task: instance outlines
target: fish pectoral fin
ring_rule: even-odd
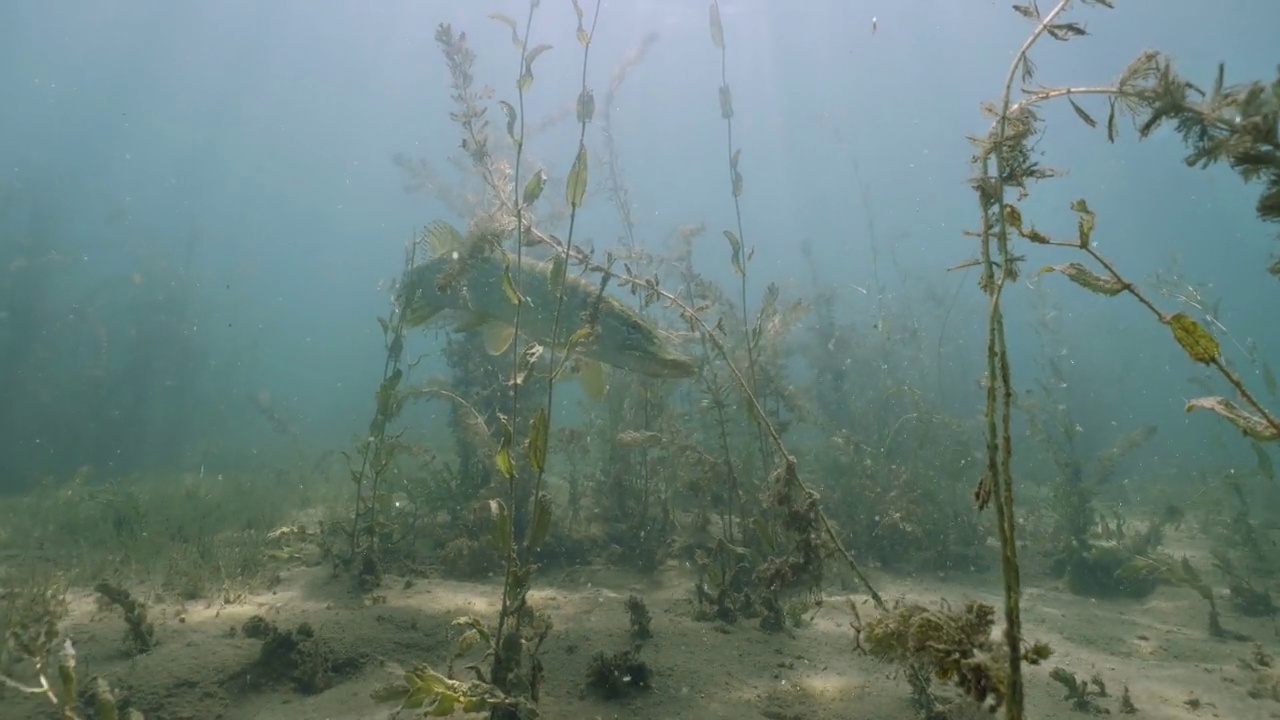
[[[482,326],[483,341],[487,352],[491,355],[499,355],[509,348],[514,338],[515,330],[513,326],[495,322],[490,322]]]
[[[578,381],[588,398],[597,403],[603,399],[607,387],[603,365],[597,361],[580,358],[577,363],[578,369]]]
[[[483,313],[473,311],[468,313],[463,317],[459,321],[452,329],[456,332],[467,332],[475,330],[482,327],[491,322],[491,318]]]
[[[406,324],[412,327],[416,327],[424,325],[430,321],[444,309],[442,307],[418,306],[410,309],[406,315],[405,320]]]

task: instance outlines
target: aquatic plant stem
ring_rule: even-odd
[[[517,420],[520,383],[514,381],[519,372],[520,352],[519,334],[524,297],[522,290],[522,260],[524,225],[523,209],[520,204],[520,175],[523,153],[525,122],[524,83],[522,79],[528,68],[527,53],[533,17],[539,0],[530,0],[520,52],[520,69],[517,78],[517,96],[518,136],[516,140],[512,193],[516,226],[516,268],[514,282],[517,292],[516,306],[514,316],[511,354],[512,370],[508,423],[514,424]],[[518,475],[513,471],[508,478],[508,516],[512,531],[505,552],[504,582],[500,603],[491,679],[503,692],[507,692],[509,666],[508,659],[504,657],[507,619],[511,612],[511,590],[519,564],[519,560],[514,532],[518,505]],[[497,197],[502,198],[502,190],[492,183]],[[514,428],[509,427],[503,431],[514,435]],[[493,174],[490,168],[488,172],[492,182]],[[518,628],[520,622],[518,616],[515,620]]]
[[[1163,324],[1169,325],[1169,315],[1160,310],[1136,285],[1123,277],[1109,260],[1090,245],[1083,245],[1079,242],[1070,242],[1050,240],[1041,244],[1082,250],[1108,273],[1121,287],[1123,291],[1134,298]],[[1271,429],[1280,435],[1280,419],[1263,405],[1245,385],[1237,373],[1230,369],[1219,356],[1214,356],[1207,364],[1211,367],[1233,387],[1241,398]]]
[[[816,495],[799,477],[795,458],[787,449],[777,429],[764,413],[762,405],[754,394],[746,377],[732,360],[728,349],[713,329],[685,302],[674,294],[643,279],[615,273],[619,284],[653,292],[669,303],[697,330],[702,338],[711,345],[724,362],[753,414],[758,418],[758,424],[783,462],[784,480],[804,495]],[[824,535],[844,561],[878,609],[887,610],[888,606],[861,569],[853,555],[844,545],[839,535],[824,513],[819,509],[820,521]],[[530,234],[533,239],[557,252],[565,253],[566,249],[562,241],[530,227]],[[575,249],[570,255],[575,261],[590,271],[604,273],[611,271]]]
[[[549,433],[552,423],[554,387],[559,366],[556,360],[556,352],[563,311],[565,292],[557,292],[557,299],[548,351],[551,370],[546,385],[546,432]],[[588,93],[587,75],[590,49],[598,21],[601,4],[601,0],[597,0],[590,27],[583,43],[583,48],[579,103],[579,153],[585,152],[585,134],[590,118],[583,115],[583,104]],[[578,215],[578,206],[572,205],[563,253],[564,262],[560,263],[557,287],[563,288],[566,281],[569,261],[573,248],[573,241]],[[535,500],[541,495],[545,474],[545,464],[536,470],[536,475],[533,496]],[[526,536],[526,553],[533,548],[528,547],[532,536],[532,529]]]
[[[372,469],[372,484],[368,503],[364,501],[365,480],[369,477],[371,460],[387,453],[386,426],[392,419],[394,399],[391,395],[397,389],[392,383],[393,376],[399,377],[403,348],[405,317],[404,308],[393,307],[393,322],[384,325],[384,340],[386,353],[382,378],[379,387],[374,419],[362,450],[359,470],[351,473],[355,486],[355,506],[350,534],[350,562],[355,562],[362,551],[359,542],[362,519],[367,514],[368,547],[364,549],[375,564],[379,561],[377,522],[377,497],[385,470],[378,464]],[[416,236],[405,250],[405,275],[415,267],[419,240]]]
[[[726,128],[726,166],[731,187],[736,223],[737,237],[743,248],[746,246],[740,197],[741,192],[734,156],[732,109],[722,107]],[[753,395],[759,396],[759,391],[755,357],[755,342],[752,337],[747,305],[747,280],[746,271],[747,259],[744,249],[739,271],[739,297],[750,385]],[[720,40],[717,44],[720,51],[720,69],[722,93],[727,92],[729,85],[727,79],[727,45],[720,30]],[[757,426],[762,466],[767,468],[770,463],[763,431]],[[713,0],[715,23],[720,24],[719,0]],[[741,492],[735,485],[733,489],[736,498]],[[739,503],[741,512],[741,498],[737,498]]]
[[[986,422],[987,478],[996,509],[1004,590],[1005,628],[1004,634],[1009,672],[1005,711],[1006,720],[1023,720],[1025,711],[1024,684],[1022,673],[1020,590],[1020,569],[1018,564],[1015,508],[1012,484],[1012,453],[1011,420],[1012,390],[1001,297],[1014,265],[1009,246],[1009,228],[1003,211],[1007,172],[1004,149],[1008,136],[1014,80],[1030,49],[1069,5],[1070,0],[1060,0],[1040,21],[1015,54],[1004,83],[994,152],[984,157],[984,177],[991,177],[989,166],[993,154],[996,162],[995,182],[996,186],[995,238],[1000,259],[997,279],[991,251],[992,212],[981,199],[983,219],[982,239],[983,287],[989,294],[986,401],[984,417]]]

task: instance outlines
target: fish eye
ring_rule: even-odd
[[[624,326],[626,334],[630,337],[633,337],[640,334],[640,330],[639,326],[633,323],[628,323]]]

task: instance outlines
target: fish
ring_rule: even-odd
[[[480,331],[487,351],[494,356],[506,351],[514,340],[517,300],[524,299],[520,315],[520,334],[544,346],[550,346],[554,327],[559,349],[565,349],[571,337],[582,384],[590,396],[597,398],[604,393],[603,365],[655,378],[676,379],[692,377],[697,369],[695,362],[678,350],[675,341],[597,284],[567,272],[560,286],[561,265],[527,257],[518,261],[497,247],[478,252],[455,230],[435,224],[429,233],[433,256],[406,272],[396,293],[407,327],[423,327],[443,311],[454,311],[459,318],[454,330],[462,332]],[[555,328],[558,289],[564,291],[559,327]],[[589,319],[594,319],[593,332],[579,333]],[[522,284],[518,292],[515,286],[517,276]]]

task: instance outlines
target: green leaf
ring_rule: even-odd
[[[771,554],[776,552],[776,544],[775,539],[767,521],[762,516],[755,516],[752,521],[752,525],[767,551]]]
[[[511,519],[507,508],[501,499],[494,498],[489,501],[490,513],[493,521],[492,536],[498,549],[505,552],[509,548],[511,540]]]
[[[1228,420],[1249,437],[1258,441],[1275,441],[1280,439],[1280,432],[1265,419],[1251,413],[1235,405],[1231,400],[1220,397],[1203,397],[1190,400],[1185,407],[1187,412],[1197,409],[1207,409]]]
[[[511,447],[513,440],[511,428],[504,422],[503,435],[496,457],[496,466],[500,473],[505,479],[510,480],[514,478],[515,474],[515,468],[511,453]]]
[[[514,604],[524,596],[527,595],[529,579],[534,568],[530,565],[526,565],[512,571],[509,576],[509,581],[506,587],[506,595],[509,604]]]
[[[1114,143],[1118,136],[1118,132],[1116,122],[1116,112],[1117,104],[1115,98],[1113,97],[1109,99],[1109,109],[1106,128],[1108,142]]]
[[[404,701],[409,695],[410,689],[406,684],[393,682],[375,688],[370,694],[371,698],[376,702]]]
[[[1045,26],[1045,32],[1055,39],[1061,41],[1066,41],[1074,37],[1083,36],[1087,34],[1085,28],[1080,24],[1073,22],[1064,22]]]
[[[454,714],[456,708],[455,703],[452,697],[448,695],[439,695],[431,708],[427,711],[427,715],[433,717],[445,717]]]
[[[517,120],[517,114],[515,108],[509,102],[503,101],[498,102],[506,117],[506,129],[510,138],[514,141],[515,137],[514,133]]]
[[[490,13],[488,17],[509,27],[512,33],[511,40],[516,47],[522,47],[523,45],[518,32],[518,27],[516,21],[512,18],[503,14],[494,12]]]
[[[1199,322],[1185,313],[1180,312],[1168,317],[1166,321],[1170,327],[1175,339],[1178,343],[1195,362],[1207,364],[1218,358],[1220,350],[1218,342]]]
[[[530,206],[539,199],[545,187],[547,175],[544,169],[540,169],[532,175],[526,183],[523,192],[522,200],[525,206]]]
[[[724,37],[720,14],[717,2],[711,2],[709,10],[710,31],[713,44],[717,49],[724,50]]]
[[[551,529],[552,513],[552,506],[550,496],[546,493],[539,493],[535,501],[529,531],[529,547],[533,549],[539,548],[549,535]]]
[[[508,262],[504,267],[502,279],[502,287],[505,295],[511,303],[519,305],[521,301],[521,297],[514,283],[510,270],[510,263]]]
[[[551,45],[544,44],[540,44],[527,52],[524,58],[524,67],[517,84],[518,88],[521,92],[527,91],[533,82],[534,76],[532,70],[533,62],[543,53],[551,48]]]
[[[745,276],[745,267],[743,263],[742,250],[742,244],[736,234],[729,230],[724,230],[723,233],[730,245],[731,249],[731,263],[736,273],[741,276]]]
[[[545,408],[539,408],[531,424],[530,435],[528,441],[528,455],[531,467],[538,473],[544,472],[548,446],[548,429],[549,421],[547,412]]]
[[[1091,128],[1097,126],[1097,121],[1072,99],[1068,95],[1067,99],[1077,116]]]
[[[579,149],[568,176],[566,184],[566,200],[571,208],[576,209],[580,207],[583,201],[588,181],[588,159],[585,144],[580,141]]]
[[[581,125],[590,122],[593,118],[596,107],[593,91],[584,87],[580,92],[577,100],[576,109],[577,120]]]
[[[1255,453],[1259,470],[1261,474],[1269,480],[1274,482],[1275,476],[1272,461],[1269,454],[1265,448],[1255,441],[1250,444]]]
[[[567,265],[564,254],[556,254],[551,260],[548,278],[548,285],[549,289],[554,295],[558,295],[564,281]]]
[[[742,174],[736,167],[733,168],[731,173],[732,179],[732,191],[733,197],[737,198],[742,195],[744,188],[744,179]]]
[[[733,110],[731,90],[727,83],[719,87],[719,98],[722,118],[727,120],[733,117]]]
[[[548,44],[541,44],[528,51],[525,57],[526,72],[531,72],[531,67],[533,63],[540,55],[553,48]]]

